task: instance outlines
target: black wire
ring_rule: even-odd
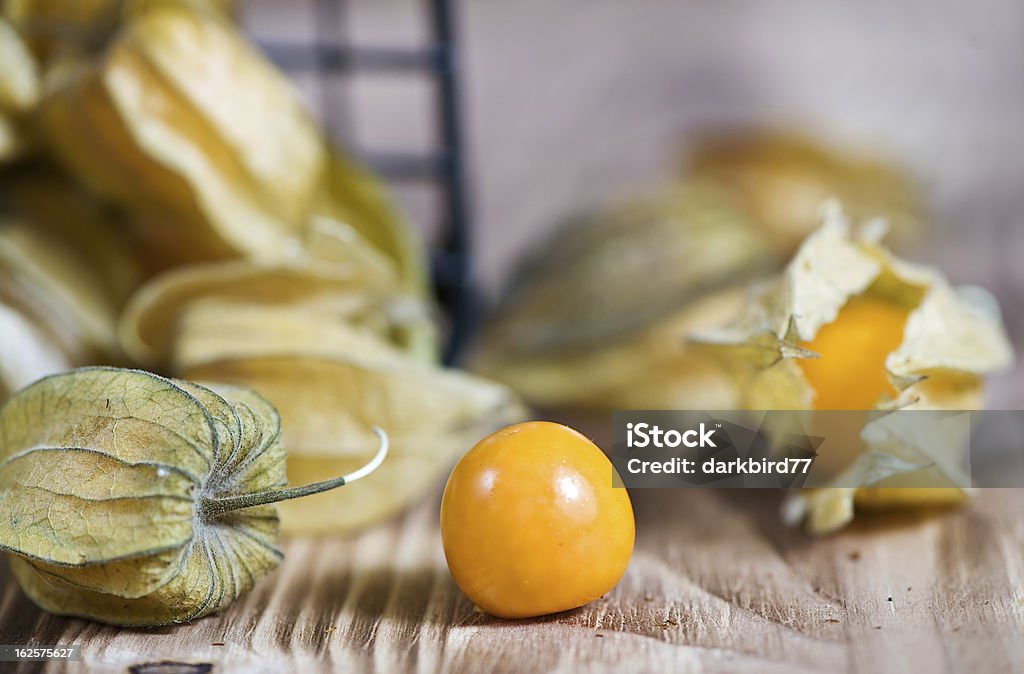
[[[443,355],[445,363],[452,364],[463,354],[475,325],[477,305],[471,284],[469,208],[460,102],[458,54],[452,4],[450,0],[431,0],[432,10],[433,35],[438,53],[437,68],[441,143],[445,151],[445,167],[447,175],[444,187],[444,198],[447,217],[443,227],[440,259],[434,260],[435,280],[440,302],[448,309],[450,321],[450,335]]]
[[[303,50],[313,58],[320,90],[322,119],[324,124],[333,135],[347,138],[351,132],[351,117],[349,103],[343,92],[339,94],[333,73],[338,71],[329,51],[324,50],[321,45],[335,43],[336,36],[344,38],[346,12],[344,6],[345,0],[315,0],[314,13],[315,24],[314,31],[316,41],[311,50],[307,48]]]
[[[424,156],[406,153],[367,156],[367,163],[386,179],[395,180],[427,179],[436,182],[442,194],[443,209],[440,240],[431,257],[432,280],[439,303],[449,320],[449,335],[443,351],[443,361],[452,365],[463,355],[476,323],[478,302],[472,285],[470,203],[460,104],[460,77],[455,22],[452,0],[429,0],[429,20],[433,44],[419,49],[352,47],[330,36],[341,24],[344,0],[316,0],[317,35],[313,45],[262,41],[261,48],[280,67],[291,72],[313,70],[318,74],[324,98],[324,120],[337,132],[348,118],[331,95],[329,77],[338,71],[363,70],[382,72],[421,72],[435,79],[439,150]]]

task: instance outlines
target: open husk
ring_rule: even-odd
[[[802,363],[819,355],[808,347],[823,328],[835,322],[843,308],[866,298],[891,303],[907,313],[900,343],[883,357],[891,394],[880,395],[871,406],[881,410],[969,410],[981,407],[983,376],[1009,367],[1014,359],[994,299],[979,287],[953,288],[937,270],[904,261],[891,255],[880,243],[885,230],[883,223],[875,221],[854,232],[835,201],[824,206],[824,224],[805,241],[782,275],[755,286],[744,311],[727,327],[692,336],[720,358],[735,377],[746,409],[814,409],[817,396]],[[903,437],[894,445],[893,435],[879,432],[887,421],[868,422],[861,434],[864,452],[848,458],[849,464],[833,481],[845,487],[804,491],[789,501],[784,512],[792,522],[804,521],[817,534],[840,528],[853,518],[855,505],[877,508],[963,502],[967,482],[952,468],[959,457],[945,455],[955,443],[924,442],[918,437]],[[850,379],[845,385],[856,388],[859,379]]]

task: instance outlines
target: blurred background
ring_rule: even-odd
[[[1019,354],[1024,328],[1024,57],[1024,5],[1014,0],[918,0],[846,2],[839,0],[697,0],[691,2],[594,0],[496,2],[464,0],[453,3],[460,52],[464,135],[468,154],[474,276],[486,304],[494,303],[520,258],[568,217],[645,194],[675,180],[686,155],[710,131],[764,129],[801,134],[836,150],[870,155],[903,171],[921,197],[924,227],[902,251],[908,258],[941,266],[953,281],[982,284],[997,295]],[[344,71],[325,76],[313,60],[288,70],[313,112],[363,157],[435,148],[438,128],[431,79],[415,72]],[[242,23],[259,44],[339,42],[361,47],[424,47],[431,42],[429,3],[414,0],[332,1],[243,0]],[[403,207],[429,238],[438,229],[443,207],[437,191],[426,181],[400,180],[391,184]],[[1024,380],[1019,369],[992,382],[992,404],[1018,408],[1024,401]]]

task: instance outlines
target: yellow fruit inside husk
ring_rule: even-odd
[[[692,337],[712,350],[733,373],[747,410],[822,410],[822,414],[808,416],[821,430],[811,434],[827,438],[816,464],[832,477],[817,488],[794,492],[783,509],[783,520],[793,524],[804,523],[811,532],[821,534],[839,529],[853,520],[855,507],[882,510],[900,507],[945,505],[965,502],[970,481],[961,468],[965,429],[928,435],[900,426],[891,410],[969,410],[981,407],[983,376],[1010,368],[1014,352],[1003,327],[996,301],[981,288],[952,286],[938,270],[895,258],[881,243],[886,228],[877,220],[853,229],[835,200],[822,205],[823,226],[806,239],[782,275],[754,286],[745,309],[729,326]],[[826,415],[827,410],[850,410],[852,414]]]
[[[860,297],[851,300],[841,308],[835,321],[823,326],[813,340],[801,343],[802,347],[819,354],[818,358],[798,360],[804,375],[814,392],[813,407],[819,410],[864,410],[873,408],[881,396],[895,396],[897,392],[890,382],[885,369],[886,357],[900,346],[908,313],[907,308],[880,298]]]

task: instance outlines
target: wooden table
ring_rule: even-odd
[[[634,492],[638,532],[636,551],[626,577],[610,594],[587,607],[543,619],[505,623],[476,611],[454,585],[444,563],[437,529],[437,496],[395,520],[347,540],[289,541],[283,566],[228,612],[185,626],[152,630],[119,629],[43,614],[21,593],[5,565],[0,566],[0,643],[82,644],[85,664],[51,665],[44,671],[161,674],[216,672],[488,671],[729,672],[1020,672],[1024,651],[1024,490],[984,490],[967,509],[927,514],[902,514],[862,520],[832,538],[812,539],[778,524],[779,493],[764,491],[650,490]],[[0,664],[0,671],[36,672],[40,666]],[[162,662],[192,663],[191,667],[156,666]]]

